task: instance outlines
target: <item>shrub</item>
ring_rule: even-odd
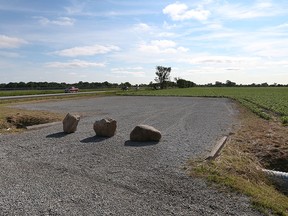
[[[288,125],[288,116],[282,116],[281,118],[281,122],[285,125]]]

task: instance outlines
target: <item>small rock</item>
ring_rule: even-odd
[[[95,122],[93,126],[93,128],[97,136],[107,137],[111,137],[114,136],[116,130],[117,124],[116,120],[110,118],[106,118]]]
[[[153,127],[148,125],[139,125],[135,127],[130,134],[130,140],[133,141],[159,141],[161,138],[161,132]]]
[[[74,133],[77,129],[78,123],[80,120],[80,116],[78,115],[73,115],[69,113],[68,113],[64,119],[63,122],[63,131],[66,133]]]

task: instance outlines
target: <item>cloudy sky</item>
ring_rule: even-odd
[[[262,83],[266,82],[271,83],[288,84],[288,0],[181,0],[177,1],[165,0],[147,0],[143,1],[125,0],[0,0],[0,83],[38,81],[74,83],[79,81],[98,82],[106,81],[114,83],[129,82],[133,84],[148,83],[155,79],[155,66],[160,65],[172,68],[171,78],[180,77],[200,84],[213,83],[217,81],[224,82],[230,80],[240,84]]]

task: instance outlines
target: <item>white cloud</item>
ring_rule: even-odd
[[[84,10],[87,6],[87,2],[85,1],[72,0],[71,2],[70,0],[70,5],[66,7],[64,7],[64,8],[68,14],[69,14],[75,15],[82,14]]]
[[[75,22],[75,20],[71,18],[67,17],[60,17],[54,20],[49,20],[48,18],[44,17],[35,17],[41,25],[51,25],[68,26],[73,26]]]
[[[139,23],[134,25],[134,29],[135,31],[144,32],[148,32],[152,30],[152,27],[145,23]]]
[[[57,68],[79,68],[96,67],[105,67],[105,63],[90,62],[86,61],[78,60],[77,59],[72,61],[66,62],[51,62],[46,64],[46,67]]]
[[[4,35],[0,35],[0,48],[16,48],[20,47],[20,46],[28,43],[28,42],[22,39],[13,37],[9,37]]]
[[[168,23],[165,21],[164,20],[163,27],[164,29],[171,30],[176,28],[177,26],[178,25],[174,24],[173,25]]]
[[[284,29],[288,28],[288,23],[284,23],[282,24],[281,24],[277,26],[275,27],[279,29]]]
[[[273,7],[273,5],[271,1],[269,0],[258,0],[256,3],[256,7],[259,8],[269,8]]]
[[[186,48],[179,46],[178,48],[177,45],[174,41],[168,40],[153,40],[149,43],[143,43],[139,45],[138,50],[145,53],[150,54],[161,54],[159,53],[166,54],[173,54],[179,52],[186,52],[189,50]]]
[[[204,56],[196,57],[190,56],[190,57],[186,59],[182,59],[178,60],[181,61],[192,64],[230,64],[239,65],[243,64],[248,65],[254,64],[257,62],[259,62],[260,58],[254,57],[241,57],[223,56],[218,56],[206,55],[208,56]]]
[[[176,33],[171,31],[170,30],[166,21],[163,25],[164,26],[160,27],[153,25],[149,25],[145,23],[138,23],[133,26],[132,31],[133,31],[139,34],[138,36],[141,38],[142,38],[148,35],[149,36],[150,36],[153,38],[168,38],[175,37],[176,35]],[[171,27],[172,29],[172,26]]]
[[[131,75],[135,77],[145,77],[145,72],[143,72],[143,68],[141,67],[128,67],[126,68],[113,68],[112,67],[111,72],[114,74]]]
[[[155,35],[158,37],[163,37],[166,38],[164,37],[168,38],[169,36],[169,38],[177,36],[177,34],[172,32],[161,32]]]
[[[284,61],[266,61],[265,64],[267,66],[275,66],[288,67],[288,61],[286,60],[282,60]]]
[[[283,8],[279,8],[277,5],[273,5],[270,1],[259,1],[254,4],[255,5],[251,5],[231,4],[227,3],[216,9],[216,11],[220,16],[231,19],[249,19],[261,17],[269,17],[278,15],[282,13],[283,13]]]
[[[168,15],[175,21],[179,21],[191,19],[195,19],[201,21],[207,20],[210,14],[210,11],[199,8],[195,9],[189,9],[187,5],[183,3],[176,2],[167,6],[163,9],[163,13]]]
[[[104,54],[112,51],[116,51],[120,50],[120,48],[116,46],[111,45],[107,46],[99,45],[95,45],[91,46],[88,46],[76,47],[59,51],[53,52],[56,54],[62,56],[72,57],[81,56],[91,56],[99,54]]]
[[[126,70],[143,70],[143,67],[126,67],[124,68],[112,68],[111,71],[114,72]]]
[[[247,44],[242,44],[243,49],[246,51],[255,55],[266,57],[287,57],[288,55],[288,40],[286,39],[274,38],[264,39],[260,37],[257,38],[253,40],[249,40]]]
[[[151,45],[153,46],[156,46],[160,48],[166,48],[175,47],[176,45],[177,44],[173,41],[169,40],[155,40],[151,41]]]

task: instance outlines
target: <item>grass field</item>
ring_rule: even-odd
[[[34,95],[47,94],[51,94],[64,93],[64,90],[8,90],[6,91],[0,91],[0,97],[9,96],[15,96],[30,95]]]
[[[120,94],[138,95],[171,96],[182,96],[217,97],[224,97],[231,98],[238,101],[242,104],[261,117],[265,119],[270,119],[274,117],[279,117],[283,124],[288,124],[288,88],[286,87],[225,87],[215,87],[211,88],[207,87],[196,87],[192,88],[181,89],[177,88],[173,89],[155,90],[151,90],[133,91],[121,92]]]

